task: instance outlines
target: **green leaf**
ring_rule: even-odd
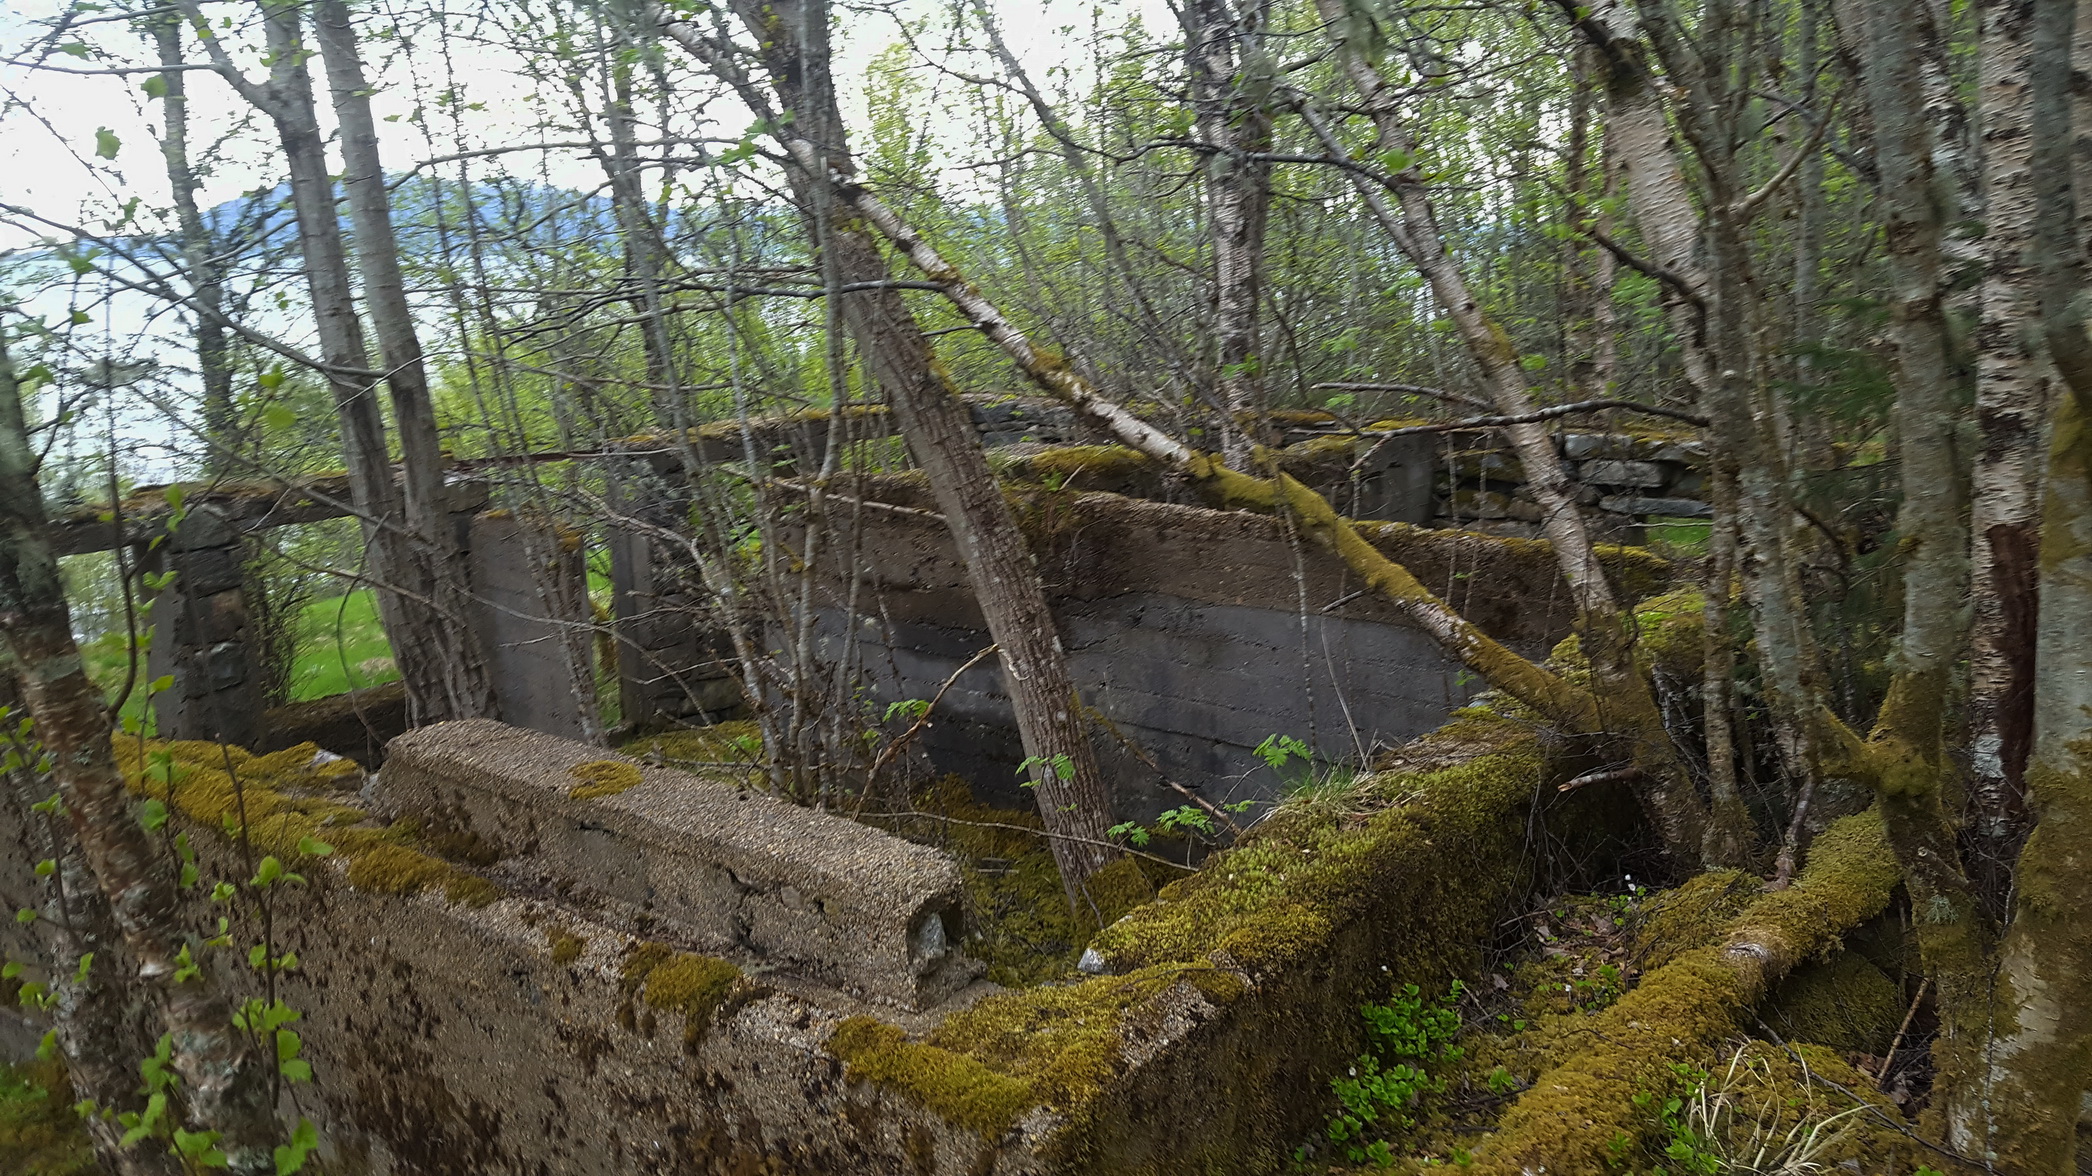
[[[87,59],[90,54],[89,47],[84,43],[76,41],[57,46],[57,51],[80,59]]]
[[[165,74],[156,74],[147,77],[141,85],[141,89],[149,98],[156,99],[165,98],[169,92],[169,85]]]
[[[79,961],[74,978],[74,984],[84,984],[86,980],[95,957],[94,952],[83,953]]]
[[[331,854],[335,851],[335,846],[308,836],[300,839],[297,846],[297,851],[300,855],[319,857]]]
[[[48,1030],[43,1034],[36,1051],[36,1055],[39,1060],[48,1062],[57,1059],[59,1052],[57,1033],[55,1029]]]
[[[213,902],[224,902],[230,900],[236,893],[236,889],[230,882],[220,881],[214,885],[210,897]]]
[[[263,420],[272,430],[287,431],[294,427],[297,422],[297,415],[289,406],[273,405],[264,410]]]
[[[9,961],[0,967],[0,980],[12,980],[23,974],[24,965],[17,961]]]
[[[56,865],[55,859],[45,859],[36,863],[34,870],[35,874],[40,877],[50,877],[55,873]]]
[[[258,867],[255,876],[250,880],[249,885],[258,888],[264,888],[281,878],[284,872],[282,863],[274,855],[264,856]]]
[[[165,674],[154,679],[147,685],[150,693],[161,693],[172,689],[175,684],[175,676],[171,674]]]
[[[106,160],[113,160],[121,149],[121,139],[105,126],[96,130],[96,155]]]
[[[15,917],[17,923],[25,926],[34,922],[39,916],[37,911],[32,908],[25,907],[17,910]]]
[[[301,1119],[288,1144],[277,1146],[274,1150],[275,1169],[278,1176],[290,1176],[303,1168],[310,1153],[317,1148],[318,1140],[316,1129],[309,1120]]]
[[[1379,160],[1381,166],[1390,173],[1397,173],[1407,170],[1414,162],[1413,157],[1410,152],[1399,149],[1391,149],[1380,153]]]
[[[141,823],[147,831],[156,832],[165,827],[170,817],[169,811],[165,803],[156,798],[148,798],[142,806]]]

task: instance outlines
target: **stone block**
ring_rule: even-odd
[[[1652,497],[1619,495],[1603,497],[1600,505],[1606,510],[1637,517],[1654,515],[1699,518],[1711,517],[1711,507],[1706,503],[1695,499],[1672,497]]]
[[[483,719],[421,727],[392,741],[375,790],[380,809],[471,833],[506,852],[531,858],[571,894],[632,908],[707,951],[752,954],[790,974],[913,1009],[928,1006],[972,980],[979,968],[956,950],[963,940],[961,883],[957,867],[943,854],[852,821],[778,801],[742,786],[611,756],[597,748]],[[602,762],[617,764],[631,783],[621,791],[577,799],[578,766]]]
[[[1655,462],[1602,459],[1581,462],[1579,477],[1583,482],[1603,486],[1620,486],[1652,489],[1662,487],[1667,479],[1667,470]]]

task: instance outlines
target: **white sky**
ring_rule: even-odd
[[[52,220],[101,230],[126,202],[137,197],[145,214],[167,207],[169,193],[154,134],[159,108],[140,88],[149,74],[81,76],[0,64],[0,203],[24,207]],[[406,10],[399,0],[351,0],[366,25],[364,52],[380,120],[381,148],[389,171],[401,171],[437,154],[577,137],[533,128],[542,113],[557,118],[570,105],[562,88],[541,96],[511,43],[529,37],[453,19],[448,44],[465,108],[456,112],[461,137],[446,112],[429,117],[427,133],[406,116],[444,87],[443,39],[423,29],[407,54],[367,31],[387,24],[377,12],[411,11],[410,30],[439,4],[474,13],[475,0],[439,0]],[[1077,89],[1087,86],[1092,29],[1107,37],[1135,17],[1154,33],[1174,25],[1166,0],[999,0],[996,11],[1006,37],[1039,84],[1055,90],[1073,68]],[[205,209],[283,179],[273,130],[216,76],[191,70],[189,80],[192,152],[228,134],[219,164],[206,178],[198,199]],[[836,73],[859,149],[868,146],[862,83],[872,58],[902,39],[902,21],[936,26],[919,41],[926,52],[940,52],[953,0],[898,0],[888,10],[852,12],[837,4]],[[87,330],[104,336],[98,348],[118,357],[164,356],[179,368],[189,363],[177,321],[149,297],[121,294],[101,304]],[[136,476],[161,479],[175,472],[177,432],[143,396],[142,387],[122,398],[118,442]],[[560,187],[593,190],[603,181],[600,166],[582,150],[516,153],[474,162],[475,177],[503,171]],[[49,55],[50,64],[82,69],[148,65],[152,48],[121,21],[88,26],[60,40],[87,42],[96,56]],[[0,0],[0,57],[18,58],[46,32],[44,22],[66,7],[65,0]],[[673,129],[679,135],[736,137],[753,121],[737,101],[722,97],[699,112],[687,102]],[[74,304],[71,292],[56,288],[30,297],[21,309],[59,323]],[[965,137],[964,108],[948,101],[926,130],[947,143]],[[253,325],[301,345],[304,332],[295,313],[249,319]],[[39,249],[41,233],[0,222],[0,251]],[[160,377],[162,403],[187,399],[186,379]],[[97,158],[98,133],[112,132],[121,144],[113,161]],[[257,78],[263,74],[255,45],[235,53]],[[328,118],[324,76],[317,61],[312,65],[323,121]],[[958,82],[925,73],[933,94],[955,92]],[[209,10],[248,17],[253,7],[235,1]],[[977,73],[987,67],[978,55],[955,63]],[[678,49],[669,51],[678,66],[695,70]],[[973,182],[974,173],[954,172],[954,183]],[[147,228],[168,223],[153,215]]]

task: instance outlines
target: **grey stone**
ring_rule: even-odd
[[[1672,497],[1649,497],[1620,495],[1602,498],[1600,505],[1606,510],[1639,517],[1656,515],[1698,518],[1711,517],[1711,507],[1706,503],[1695,499]]]
[[[1602,486],[1623,486],[1645,488],[1656,488],[1665,485],[1666,472],[1662,466],[1652,462],[1609,460],[1589,460],[1582,463],[1579,472],[1581,481]]]

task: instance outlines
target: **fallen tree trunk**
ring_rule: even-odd
[[[1500,1176],[1537,1172],[1604,1172],[1617,1160],[1616,1139],[1636,1140],[1654,1124],[1650,1112],[1634,1101],[1637,1094],[1668,1092],[1678,1082],[1673,1064],[1705,1063],[1726,1040],[1747,1034],[1753,1010],[1773,985],[1800,964],[1838,948],[1844,935],[1884,909],[1902,876],[1878,813],[1871,811],[1837,821],[1812,843],[1807,867],[1792,887],[1762,895],[1731,923],[1722,941],[1686,952],[1646,975],[1637,987],[1598,1015],[1578,1019],[1572,1051],[1539,1078],[1505,1114],[1493,1136],[1475,1151],[1472,1171]]]

